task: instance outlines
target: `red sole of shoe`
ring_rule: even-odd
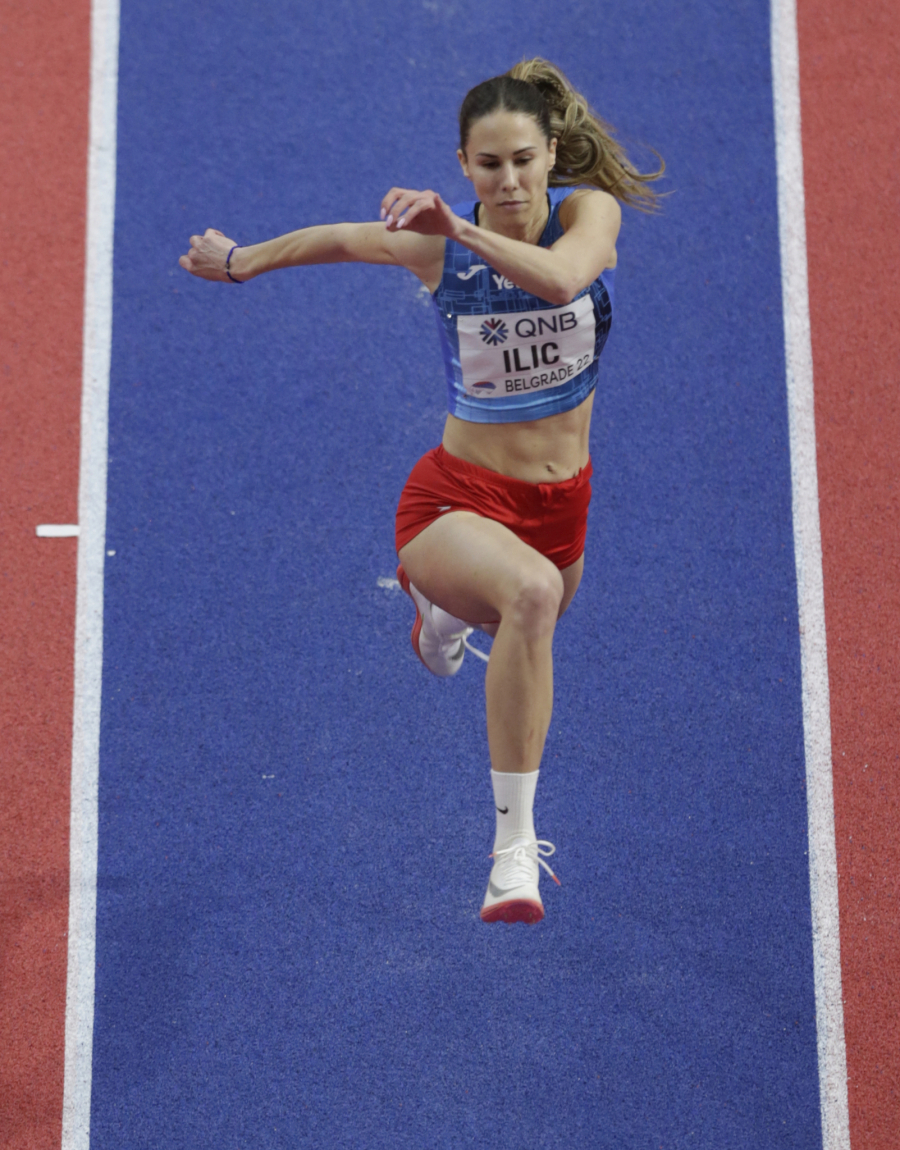
[[[417,656],[426,668],[430,670],[421,655],[419,648],[419,639],[423,622],[422,616],[418,606],[412,596],[410,590],[410,582],[401,564],[397,569],[397,579],[405,593],[409,596],[415,607],[416,611],[416,618],[411,635],[411,644]]]
[[[507,902],[499,903],[482,910],[480,916],[483,922],[488,923],[501,922],[510,923],[523,922],[527,924],[534,924],[542,920],[544,916],[544,911],[542,906],[533,902],[524,900],[512,900]]]

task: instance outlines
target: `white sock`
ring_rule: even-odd
[[[491,770],[491,777],[497,814],[497,823],[494,846],[495,850],[507,845],[516,837],[536,839],[533,820],[533,804],[539,774],[539,770],[527,773],[499,772]]]

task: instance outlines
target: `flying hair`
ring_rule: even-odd
[[[666,164],[655,150],[661,166],[654,172],[642,173],[630,162],[623,147],[615,138],[614,129],[599,117],[556,66],[539,57],[519,62],[509,72],[480,83],[466,95],[459,112],[460,148],[465,152],[471,125],[477,120],[498,110],[523,113],[534,117],[547,141],[557,139],[556,161],[548,181],[551,186],[592,186],[610,193],[622,202],[645,212],[658,211],[660,194],[647,185],[663,176]]]

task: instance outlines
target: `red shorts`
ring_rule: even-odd
[[[420,459],[413,469],[402,492],[396,515],[396,547],[398,552],[419,533],[447,511],[469,511],[502,524],[561,569],[572,565],[583,554],[591,492],[591,460],[573,477],[562,482],[534,484],[506,476],[455,457],[438,446]]]

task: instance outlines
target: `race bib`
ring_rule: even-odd
[[[464,389],[469,396],[490,399],[558,387],[580,373],[593,362],[596,337],[593,304],[589,293],[572,303],[552,309],[502,314],[456,317]]]

